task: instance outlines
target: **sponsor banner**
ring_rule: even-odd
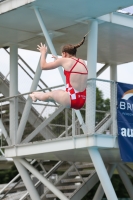
[[[121,83],[117,83],[117,116],[118,134],[118,141],[120,150],[121,158],[121,159],[126,162],[133,162],[133,85],[129,84]]]

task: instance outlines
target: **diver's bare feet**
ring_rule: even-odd
[[[34,95],[33,93],[29,95],[32,99],[34,103],[35,102],[37,101],[37,99]]]

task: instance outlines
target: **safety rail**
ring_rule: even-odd
[[[116,125],[113,126],[113,123],[116,119],[115,120],[116,114],[116,107],[113,105],[116,104],[116,85],[114,81],[108,81],[100,79],[89,79],[87,89],[89,98],[86,105],[87,107],[89,103],[90,109],[88,109],[89,115],[90,116],[92,112],[91,110],[94,107],[95,112],[93,114],[95,113],[95,119],[91,116],[89,119],[89,123],[93,124],[94,124],[94,130],[95,131],[90,134],[97,132],[98,133],[103,133],[110,132],[110,128],[112,125],[114,128],[113,134],[116,133]],[[66,109],[61,106],[59,106],[52,115],[44,120],[42,117],[43,121],[41,125],[40,123],[40,131],[42,126],[44,127],[48,125],[52,129],[50,130],[54,130],[54,127],[59,128],[63,132],[59,132],[56,136],[57,138],[78,135],[83,134],[83,132],[77,118],[73,119],[73,116],[69,109]],[[22,96],[30,94],[32,92],[28,92],[26,93],[20,94],[9,97],[3,98],[0,99],[0,103],[2,102],[9,101],[14,98],[21,98],[26,99]],[[22,141],[22,143],[26,143],[31,141],[38,135],[39,131],[37,133],[36,129],[35,131]],[[56,117],[58,115],[63,112],[64,112],[64,124],[60,123],[54,123],[52,122]],[[52,87],[43,89],[36,91],[44,91],[64,86],[62,85]],[[84,108],[80,110],[85,121],[85,108]],[[93,101],[92,95],[93,97],[95,94],[95,101]],[[41,117],[41,114],[36,115],[40,117]],[[92,123],[92,119],[95,121]],[[73,127],[72,124],[76,124]],[[91,89],[89,88],[90,86],[91,84]],[[69,112],[69,116],[68,118],[68,114]],[[72,111],[74,112],[73,108]],[[73,122],[71,121],[74,120]]]

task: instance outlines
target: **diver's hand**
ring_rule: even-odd
[[[38,48],[37,48],[40,52],[42,54],[46,54],[47,52],[47,45],[46,47],[44,43],[44,46],[41,42],[40,45],[37,45]]]
[[[53,57],[56,61],[58,58],[58,57],[54,55],[52,55],[52,59]]]

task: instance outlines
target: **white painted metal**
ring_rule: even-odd
[[[1,118],[0,120],[0,127],[2,131],[2,133],[4,136],[9,146],[10,144],[11,146],[11,141],[5,128],[3,124]]]
[[[65,126],[66,134],[66,138],[68,135],[68,109],[65,109]]]
[[[50,123],[50,121],[52,121],[60,112],[64,110],[65,107],[64,106],[60,106],[50,117],[42,122],[32,133],[27,136],[29,137],[27,137],[21,142],[23,143],[27,142],[26,143],[32,140],[44,127]]]
[[[93,198],[93,200],[101,200],[103,197],[104,193],[103,188],[101,184],[101,182]],[[114,165],[109,165],[108,170],[109,177],[111,178],[113,174],[116,167],[116,164],[112,164]]]
[[[53,192],[56,196],[62,200],[68,200],[68,198],[60,191],[50,182],[41,174],[32,166],[25,160],[23,159],[18,159],[21,164],[25,167],[33,174],[46,186],[49,190]]]
[[[94,148],[88,148],[88,151],[90,155],[96,170],[98,175],[103,188],[105,193],[108,200],[118,200],[117,196],[116,195],[113,187],[109,177],[106,169],[100,154],[97,148],[95,147],[96,148],[92,147]]]
[[[96,78],[96,74],[97,56],[97,46],[98,28],[98,23],[95,19],[94,21],[91,21],[89,25],[89,29],[87,49],[87,64],[89,73],[88,74],[88,78]],[[95,133],[95,118],[96,100],[96,81],[94,80],[90,80],[88,83],[87,87],[87,91],[86,108],[86,120],[87,132],[88,134],[92,134]]]
[[[133,28],[132,19],[133,18],[129,15],[125,15],[121,13],[115,12],[116,13],[111,12],[113,13],[108,14],[98,17],[99,20],[101,20],[112,23],[119,25],[125,26],[128,27]]]
[[[107,130],[111,125],[113,120],[112,121],[112,117],[111,117],[105,122],[104,123],[96,132],[101,134]]]
[[[131,181],[125,171],[118,165],[117,164],[117,169],[120,176],[122,180],[129,195],[132,200],[133,198],[133,186]]]
[[[34,186],[32,181],[26,169],[19,161],[20,160],[16,158],[15,157],[14,162],[17,168],[21,175],[21,177],[29,193],[32,200],[40,200],[40,198],[36,189]]]
[[[10,47],[10,96],[13,96],[18,94],[18,49],[17,45],[13,44]],[[18,119],[18,99],[16,98],[10,100],[10,136],[11,142],[12,144],[16,144],[17,138]]]
[[[118,144],[114,144],[114,140],[115,136],[102,134],[97,134],[89,135],[89,137],[86,133],[86,135],[75,136],[75,145],[74,145],[72,137],[63,138],[48,140],[46,141],[36,142],[25,144],[19,144],[14,147],[15,146],[6,147],[5,149],[5,153],[6,157],[16,157],[37,158],[42,158],[46,160],[48,159],[55,160],[62,160],[81,161],[85,162],[86,161],[91,161],[88,155],[88,147],[92,147],[96,146],[99,148],[99,152],[100,151],[104,161],[108,162],[111,161],[109,162],[121,161],[119,153]]]
[[[76,110],[72,109],[72,135],[74,139],[75,135],[75,130],[76,132],[75,127],[75,111]]]
[[[20,143],[21,141],[25,126],[27,122],[29,115],[32,103],[32,99],[29,97],[28,97],[24,110],[22,116],[17,132],[17,138],[18,136],[17,141],[17,143]],[[36,72],[34,78],[34,79],[32,83],[32,85],[30,91],[32,91],[36,90],[41,74],[42,71],[40,67],[40,61],[39,61]]]
[[[4,13],[17,8],[30,3],[36,1],[34,0],[25,0],[21,1],[15,0],[5,0],[4,2],[0,2],[0,14]]]
[[[105,64],[97,73],[97,77],[103,73],[109,66],[109,64]]]
[[[38,120],[37,119],[36,123],[34,123],[36,118],[39,114],[36,110],[36,112],[33,111],[35,111],[33,107],[32,107],[29,114],[28,121],[35,129],[42,121],[39,117]],[[2,94],[6,97],[10,96],[9,95],[9,87],[7,78],[4,82],[3,79],[4,81],[4,77],[0,77],[0,82],[3,84],[0,84],[0,90]],[[40,130],[41,135],[47,139],[55,138],[55,137],[52,131],[47,127],[44,128],[44,130],[43,128],[41,132]],[[24,108],[25,104],[25,100],[22,100],[21,97],[20,97],[18,101],[19,101],[18,104],[18,109],[19,113],[21,113],[22,115]],[[22,101],[22,102],[21,104],[20,101]]]
[[[111,64],[110,67],[110,80],[117,81],[117,65],[113,64]]]
[[[133,176],[133,171],[130,167],[125,164],[119,164],[121,167],[122,168],[128,173],[132,176]]]
[[[113,135],[117,135],[117,115],[116,110],[117,102],[116,91],[116,87],[117,87],[115,82],[112,82],[111,87],[111,95],[110,104],[111,110],[111,114],[113,121],[113,123],[111,127],[111,132]],[[110,79],[114,81],[117,81],[117,66],[115,65],[111,65],[110,68]]]

